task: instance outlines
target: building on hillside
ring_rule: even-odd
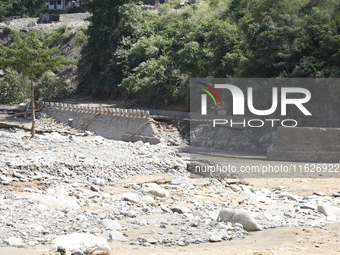
[[[143,0],[142,2],[147,5],[159,5],[165,3],[165,4],[168,3],[168,0]]]
[[[45,4],[47,8],[47,10],[64,10],[66,9],[79,7],[79,0],[69,1],[66,4],[66,0],[46,0]]]
[[[75,8],[79,7],[79,1],[69,1],[66,8]]]
[[[66,8],[66,0],[46,0],[45,4],[47,8],[47,10],[65,10]]]

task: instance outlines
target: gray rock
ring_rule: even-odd
[[[262,228],[254,218],[253,214],[249,211],[248,211],[241,209],[224,209],[222,210],[221,210],[217,219],[218,222],[227,222],[238,223],[242,224],[243,228],[248,231],[257,231],[262,230]]]
[[[123,242],[127,242],[129,241],[124,235],[117,231],[111,231],[107,234],[109,234],[109,236],[108,240],[111,240]]]
[[[100,188],[96,185],[92,184],[94,185],[90,185],[92,186],[90,187],[92,191],[99,192],[100,192]]]
[[[234,184],[231,184],[230,187],[234,192],[240,192],[241,190],[241,189],[238,185]]]
[[[334,193],[331,195],[334,197],[340,197],[340,193],[338,192]]]
[[[190,211],[190,209],[184,206],[174,206],[170,208],[171,211],[176,212],[182,214],[189,213]]]
[[[312,193],[314,194],[312,195],[322,196],[326,196],[328,195],[322,192],[317,191]]]
[[[157,239],[151,238],[146,239],[147,242],[151,244],[156,244],[158,242]]]
[[[26,26],[31,27],[32,27],[36,26],[36,22],[31,22]]]
[[[131,201],[129,202],[138,203],[136,204],[140,203],[140,200],[138,195],[134,193],[128,192],[130,193],[124,193],[119,195],[122,195],[122,199],[126,201]]]
[[[285,197],[290,200],[299,201],[300,199],[298,196],[290,194],[291,193],[285,192],[281,192],[279,195],[280,198],[285,198]]]
[[[81,251],[75,251],[77,252],[74,252],[70,255],[86,255]]]
[[[117,221],[109,219],[104,219],[100,221],[100,223],[104,228],[112,230],[118,230],[122,229],[122,227]]]
[[[172,185],[179,185],[183,182],[181,180],[177,179],[173,180],[171,180],[170,183]]]
[[[94,178],[92,181],[92,183],[96,185],[103,186],[105,185],[105,180],[100,178]]]
[[[132,186],[131,187],[136,190],[139,190],[141,188],[138,184],[134,183],[130,185]]]
[[[241,223],[237,222],[233,225],[235,225],[235,227],[243,228],[243,225]]]

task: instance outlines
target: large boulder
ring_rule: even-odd
[[[100,236],[108,240],[119,241],[123,242],[127,242],[129,241],[124,235],[117,231],[104,231],[102,235]]]
[[[153,197],[146,195],[148,196],[145,196],[141,197],[141,201],[145,203],[147,205],[154,205],[156,203]]]
[[[248,231],[258,231],[262,230],[262,228],[254,218],[253,214],[249,211],[248,211],[241,209],[224,209],[220,211],[220,212],[217,219],[218,222],[227,222],[238,223],[242,224],[243,228]]]
[[[147,183],[143,185],[142,192],[148,194],[159,197],[161,197],[161,198],[169,196],[169,192],[159,186],[158,184],[154,183]]]
[[[16,247],[24,247],[25,245],[22,239],[17,237],[10,237],[4,240],[5,242],[6,243],[11,246]]]
[[[102,228],[113,230],[120,230],[122,227],[117,221],[109,219],[104,219],[100,221],[100,224],[104,227]]]
[[[127,193],[122,193],[114,195],[111,197],[113,201],[118,200],[123,200],[138,204],[139,202],[140,204],[140,200],[138,194],[137,194],[130,192],[125,192]]]
[[[31,194],[25,197],[25,198],[32,201],[36,201],[43,205],[47,206],[50,209],[63,210],[67,209],[66,208],[65,202],[54,197],[49,195],[37,194]]]
[[[90,234],[85,234],[73,233],[75,234],[70,234],[58,237],[53,240],[51,246],[50,251],[55,251],[62,250],[66,252],[65,255],[70,255],[75,252],[80,251],[87,255],[111,255],[111,250],[105,238],[98,237],[94,235]]]
[[[72,198],[68,196],[59,195],[55,197],[60,201],[61,201],[61,203],[65,204],[66,208],[72,210],[76,210],[80,208],[79,204]]]
[[[340,217],[340,208],[338,207],[333,206],[329,205],[319,205],[317,208],[317,210],[321,213],[322,213],[326,216],[335,216]]]

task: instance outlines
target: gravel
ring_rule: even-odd
[[[0,28],[8,27],[8,28],[17,30],[18,31],[23,32],[27,32],[33,30],[38,30],[47,31],[55,29],[61,25],[62,24],[67,24],[67,28],[70,30],[74,28],[78,28],[82,26],[84,26],[85,27],[89,25],[89,22],[84,20],[88,17],[91,16],[89,13],[76,13],[72,14],[61,14],[60,17],[60,22],[49,23],[45,24],[37,24],[38,18],[27,18],[15,19],[11,21],[5,23],[5,22],[0,23],[1,24]]]
[[[90,234],[110,240],[119,240],[134,245],[153,246],[157,245],[174,246],[183,246],[206,242],[216,242],[247,238],[248,232],[243,228],[245,223],[241,221],[224,219],[219,223],[218,216],[223,209],[233,210],[240,209],[244,212],[249,212],[263,230],[271,228],[290,226],[305,226],[324,227],[327,223],[337,221],[339,216],[339,200],[334,197],[318,193],[303,197],[291,194],[284,186],[270,189],[258,189],[237,180],[230,182],[211,178],[199,179],[192,179],[186,168],[189,163],[188,155],[181,155],[174,146],[168,146],[166,141],[156,145],[141,142],[133,143],[105,139],[102,137],[75,130],[46,118],[42,118],[37,121],[37,129],[44,130],[44,134],[38,134],[36,139],[29,139],[29,133],[19,130],[0,129],[0,246],[33,247],[42,244],[50,244],[55,236],[62,236],[73,233]],[[140,235],[135,237],[127,235],[128,230]],[[143,229],[147,227],[154,229],[146,235]],[[140,146],[146,151],[143,155],[137,153]],[[181,167],[177,167],[180,159]]]

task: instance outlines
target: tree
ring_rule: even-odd
[[[97,78],[94,86],[96,92],[104,93],[108,95],[112,95],[116,88],[123,78],[121,72],[115,68],[113,68],[115,60],[114,53],[120,45],[123,45],[135,43],[142,30],[142,8],[134,4],[137,0],[83,0],[84,7],[94,15],[88,18],[90,24],[85,33],[88,37],[88,43],[82,48],[82,56],[85,61],[91,64],[90,72]]]
[[[12,8],[9,13],[11,15],[20,15],[25,14],[29,16],[33,16],[36,15],[41,11],[46,9],[45,4],[46,1],[44,0],[17,0],[16,3],[14,3]]]
[[[13,4],[17,3],[17,0],[1,0],[0,3],[0,20],[1,22],[1,17],[6,15],[8,11],[12,8]]]
[[[21,72],[22,75],[30,77],[31,87],[31,97],[32,119],[32,126],[31,130],[32,138],[35,138],[35,123],[34,94],[33,77],[38,74],[42,74],[50,70],[56,70],[66,65],[75,64],[78,60],[72,60],[67,57],[61,56],[53,56],[58,51],[58,47],[48,47],[61,35],[58,33],[53,33],[45,38],[39,39],[35,30],[25,34],[24,33],[22,39],[16,30],[12,30],[12,35],[14,39],[14,44],[10,47],[4,47],[2,50],[2,57],[0,57],[0,66],[10,67]]]

